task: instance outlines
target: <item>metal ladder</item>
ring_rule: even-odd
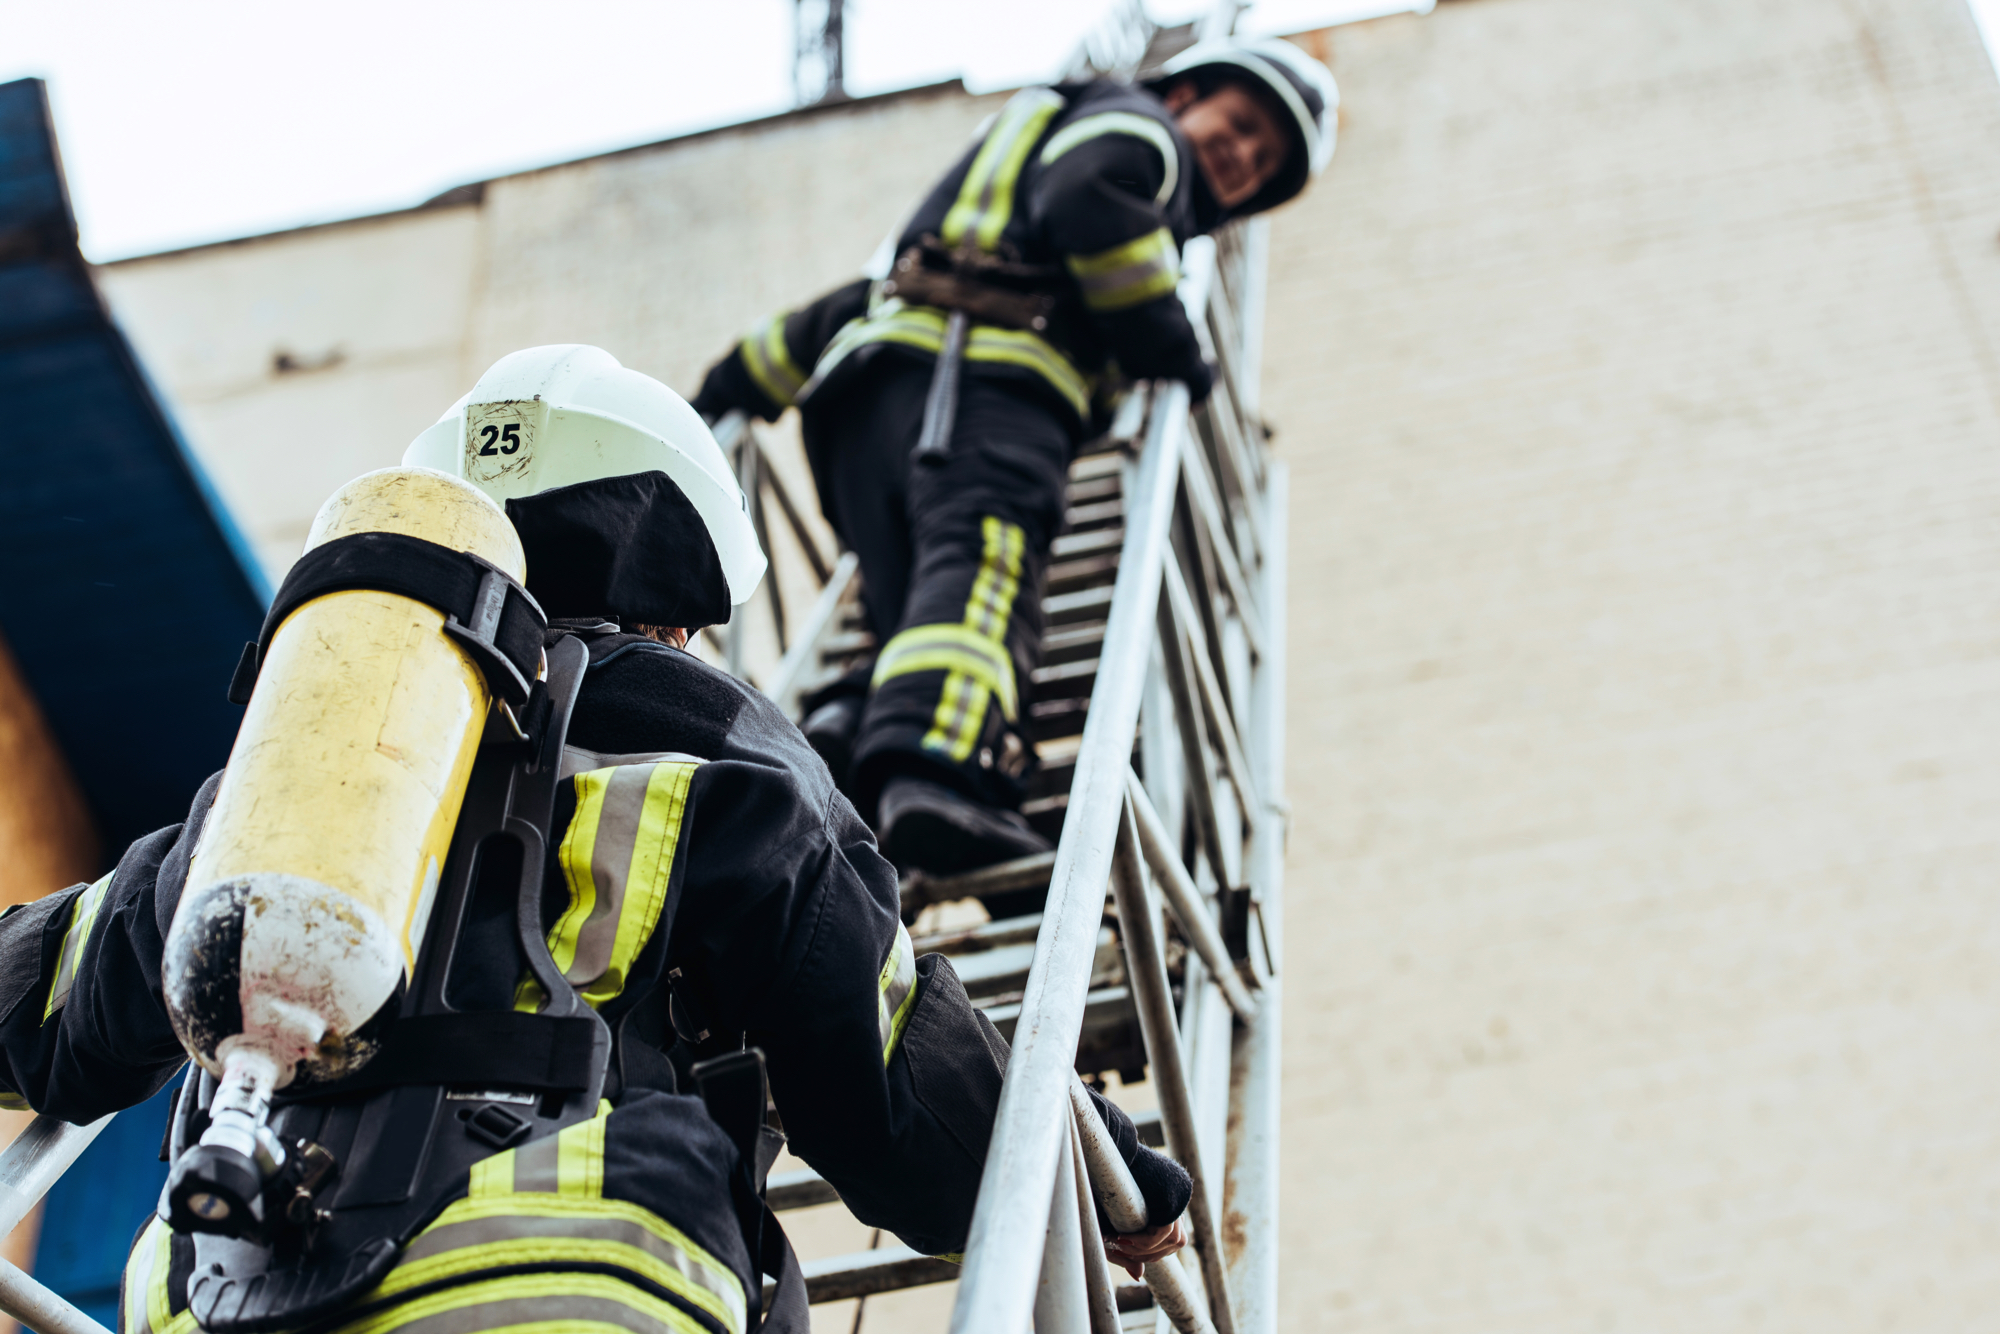
[[[969,994],[1014,1046],[965,1262],[962,1267],[895,1246],[806,1264],[810,1299],[826,1302],[960,1278],[953,1334],[1083,1331],[1153,1328],[1259,1334],[1274,1330],[1284,803],[1282,799],[1286,492],[1284,466],[1267,456],[1256,402],[1267,229],[1255,220],[1188,246],[1181,295],[1222,373],[1208,404],[1194,412],[1180,383],[1143,385],[1072,466],[1066,518],[1046,575],[1044,656],[1034,675],[1028,726],[1041,759],[1023,814],[1059,843],[1055,852],[944,879],[912,874],[901,886],[906,914],[967,898],[995,905],[1046,889],[1044,908],[957,930],[917,931],[916,950],[950,954]],[[1165,1148],[1195,1176],[1191,1254],[1147,1267],[1144,1286],[1113,1279],[1077,1183],[1086,1180],[1119,1230],[1136,1229],[1144,1210],[1083,1095],[1079,1075],[1153,1079],[1160,1111],[1138,1118],[1142,1137]],[[795,717],[802,699],[874,650],[860,607],[858,566],[850,553],[828,566],[830,578],[786,645],[766,690]],[[772,1179],[775,1209],[831,1202],[835,1192],[808,1170]],[[721,433],[740,461],[762,454],[757,431],[733,421]],[[791,498],[773,493],[811,551]],[[741,473],[775,482],[767,466],[752,461]]]
[[[1043,910],[915,936],[916,950],[950,954],[968,992],[1013,1046],[964,1266],[894,1246],[805,1264],[810,1300],[821,1303],[960,1278],[953,1334],[1064,1334],[1172,1327],[1188,1334],[1268,1334],[1276,1328],[1277,1145],[1282,929],[1285,468],[1266,454],[1256,403],[1266,244],[1265,224],[1254,220],[1188,246],[1181,295],[1222,373],[1208,404],[1194,412],[1180,383],[1143,385],[1072,467],[1066,519],[1046,576],[1044,661],[1034,674],[1029,727],[1042,761],[1024,813],[1059,844],[1055,852],[949,878],[909,877],[902,886],[905,908],[1047,891]],[[775,503],[826,583],[804,618],[789,626],[772,577],[766,595],[784,652],[767,689],[786,709],[874,648],[860,612],[858,566],[852,554],[826,561],[752,431],[737,422],[719,433],[736,458],[761,536]],[[1081,1091],[1080,1075],[1153,1080],[1160,1110],[1136,1117],[1142,1136],[1186,1165],[1197,1183],[1189,1214],[1194,1252],[1147,1266],[1143,1286],[1112,1277],[1084,1182],[1120,1231],[1140,1226],[1144,1204]],[[106,1123],[78,1128],[40,1116],[0,1156],[0,1235],[19,1222]],[[103,1328],[18,1269],[0,1260],[0,1308],[43,1334],[105,1334]],[[773,1178],[772,1207],[801,1208],[838,1198],[814,1172]],[[745,638],[741,616],[720,647],[741,672]]]

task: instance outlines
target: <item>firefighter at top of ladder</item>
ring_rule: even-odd
[[[805,700],[805,732],[900,868],[949,875],[1049,848],[1018,812],[1035,754],[1027,729],[1029,676],[1040,658],[1040,579],[1062,516],[1066,470],[1077,444],[1105,422],[1111,396],[1125,379],[1182,379],[1199,402],[1213,379],[1176,292],[1182,246],[1191,237],[1295,198],[1333,153],[1337,91],[1328,69],[1287,41],[1197,44],[1142,87],[1107,80],[1025,90],[1012,98],[917,208],[895,242],[888,272],[845,285],[809,305],[765,319],[709,371],[693,406],[712,421],[734,408],[770,420],[796,404],[823,512],[860,561],[866,614],[879,648],[872,662]]]
[[[942,955],[914,956],[894,873],[801,735],[764,696],[684,651],[686,636],[748,598],[766,569],[730,469],[705,425],[672,391],[589,346],[531,348],[502,359],[390,468],[355,479],[328,501],[229,692],[249,706],[228,766],[195,795],[187,822],[139,839],[98,882],[56,892],[0,918],[0,1101],[82,1124],[144,1100],[185,1068],[160,1211],[135,1238],[121,1289],[123,1334],[242,1334],[308,1327],[326,1334],[571,1325],[694,1334],[807,1333],[802,1275],[759,1192],[779,1137],[765,1123],[765,1077],[792,1149],[821,1172],[857,1217],[932,1255],[964,1250],[1007,1052]],[[1192,1184],[1178,1164],[1140,1145],[1129,1118],[1100,1099],[1100,1112],[1149,1199],[1148,1228],[1106,1248],[1173,1244]]]

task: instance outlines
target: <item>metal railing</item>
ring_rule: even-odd
[[[1262,1334],[1274,1328],[1278,986],[1282,845],[1283,467],[1267,460],[1253,406],[1265,241],[1257,224],[1188,248],[1182,295],[1221,372],[1207,405],[1191,413],[1184,385],[1155,386],[1125,488],[1125,526],[1117,576],[1033,961],[1025,985],[952,1324],[954,1334],[1016,1334],[1031,1318],[1040,1334],[1119,1327],[1099,1296],[1105,1260],[1094,1242],[1076,1251],[1095,1223],[1072,1186],[1076,1156],[1116,1228],[1133,1231],[1143,1218],[1119,1161],[1081,1098],[1074,1067],[1108,888],[1169,1151],[1195,1180],[1188,1215],[1196,1264],[1148,1264],[1145,1283],[1177,1330]],[[1178,1006],[1169,974],[1168,913],[1185,947]]]
[[[45,1115],[37,1115],[0,1154],[0,1237],[9,1234],[27,1218],[58,1179],[110,1123],[110,1115],[81,1128]],[[105,1327],[9,1262],[0,1259],[0,1310],[39,1334],[109,1334]]]

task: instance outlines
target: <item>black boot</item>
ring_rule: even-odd
[[[805,738],[826,764],[837,785],[845,784],[865,704],[865,696],[851,694],[838,696],[812,710],[800,726]]]
[[[1050,851],[1053,845],[1036,833],[1018,813],[984,806],[941,785],[905,775],[888,780],[879,798],[879,844],[884,855],[900,869],[917,869],[933,875],[952,875],[1004,861]]]

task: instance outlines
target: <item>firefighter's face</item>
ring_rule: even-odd
[[[1193,147],[1206,182],[1219,203],[1230,209],[1252,198],[1282,167],[1291,146],[1276,115],[1261,98],[1239,82],[1225,82],[1203,97],[1192,82],[1185,80],[1167,89],[1164,100]]]

